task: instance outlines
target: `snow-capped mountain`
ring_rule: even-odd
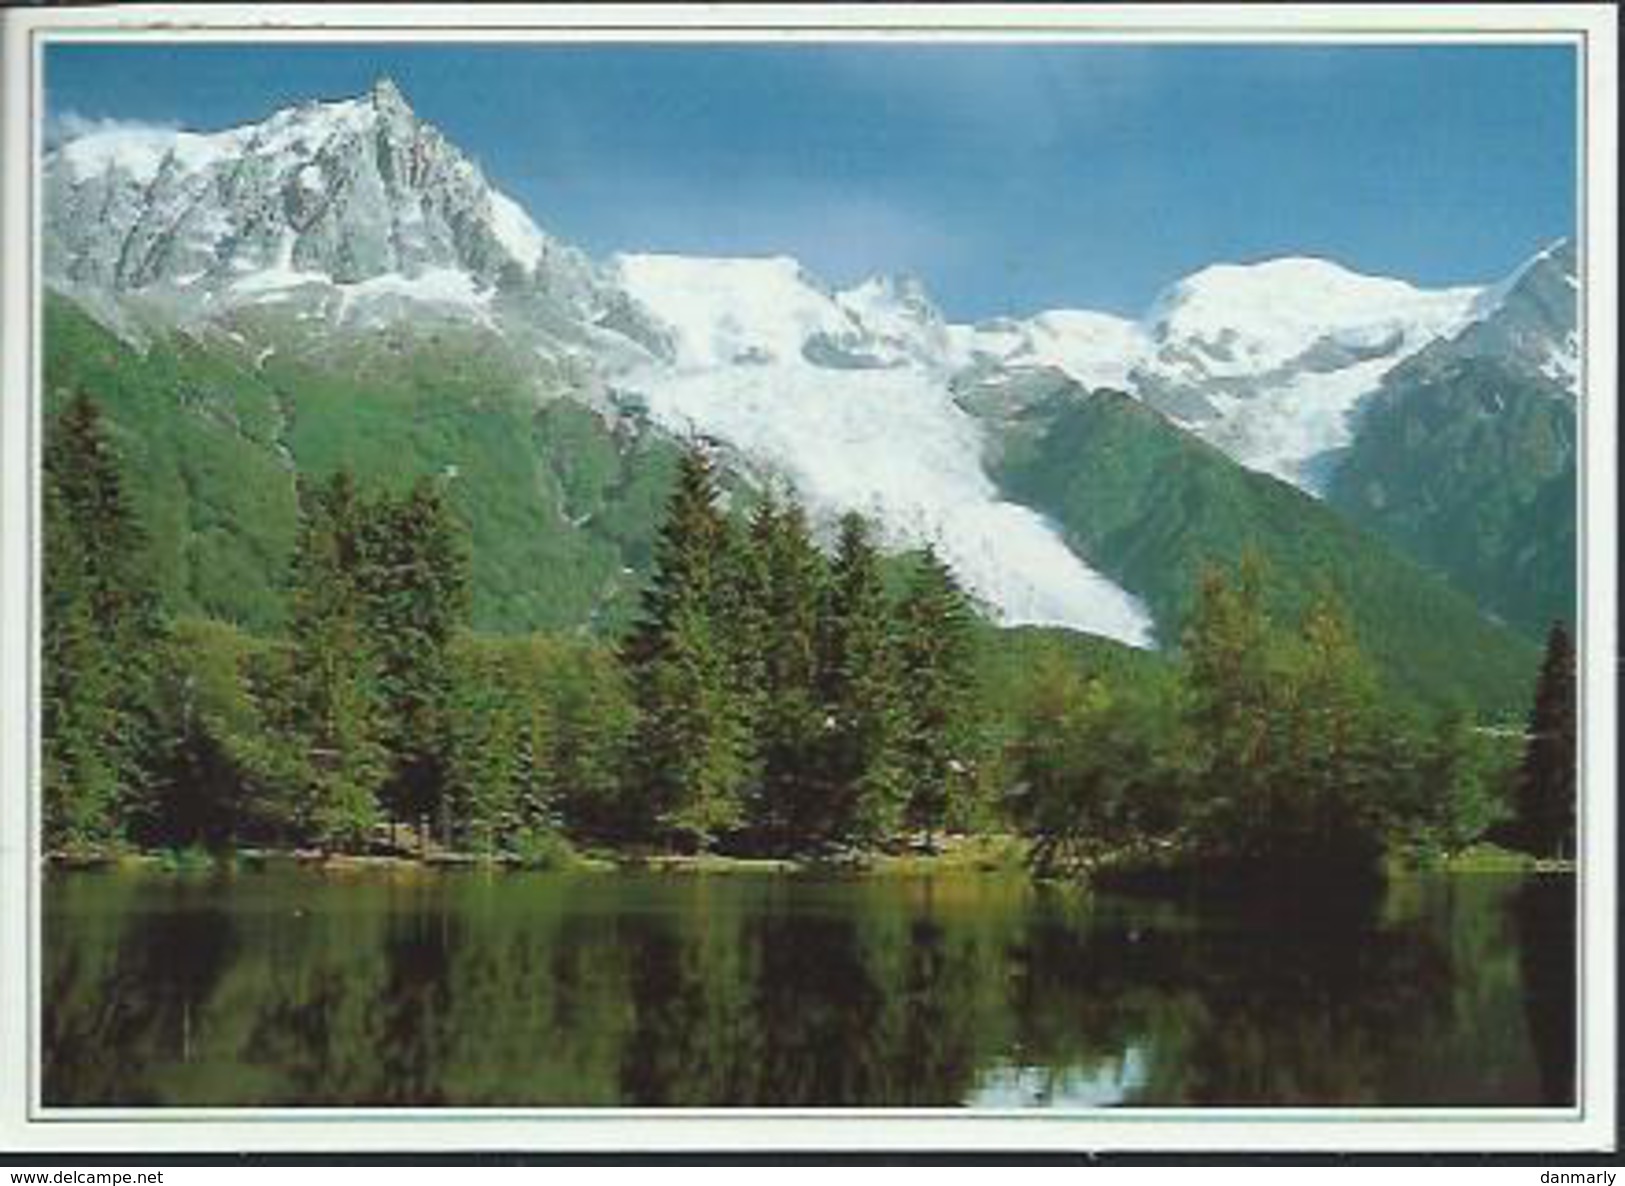
[[[290,311],[305,326],[363,329],[400,318],[442,317],[591,363],[595,388],[607,383],[664,429],[721,439],[748,465],[792,479],[815,513],[829,519],[851,508],[875,514],[897,545],[936,542],[972,589],[1010,621],[1070,625],[1142,644],[1150,638],[1150,621],[1134,599],[1094,572],[1033,512],[1002,500],[981,467],[979,426],[947,395],[947,329],[913,280],[880,278],[841,295],[827,291],[790,260],[694,260],[627,256],[601,267],[546,234],[436,130],[415,117],[394,85],[384,80],[361,98],[296,106],[253,126],[216,133],[124,129],[98,132],[58,147],[45,164],[47,280],[115,323],[132,312],[191,324],[230,321],[237,334],[245,311]]]
[[[1573,253],[1557,247],[1499,286],[1426,290],[1305,257],[1206,268],[1167,288],[1138,319],[1074,309],[959,326],[946,320],[916,279],[880,276],[842,291],[821,283],[794,260],[625,255],[600,263],[546,233],[384,80],[363,97],[289,107],[258,124],[212,133],[115,127],[62,143],[44,161],[46,281],[115,326],[218,323],[253,332],[255,316],[289,317],[307,332],[362,331],[401,320],[443,319],[500,339],[522,357],[569,361],[573,395],[595,407],[645,418],[668,432],[717,440],[747,470],[787,477],[824,521],[852,508],[876,515],[895,544],[934,543],[972,589],[1011,622],[1067,625],[1143,644],[1152,626],[1137,600],[1094,570],[1041,515],[1002,496],[985,463],[1008,414],[1034,399],[1101,386],[1122,389],[1242,462],[1313,491],[1357,426],[1359,404],[1397,364],[1448,340],[1517,355],[1546,370],[1573,365]]]
[[[114,298],[180,322],[212,318],[245,306],[288,304],[340,324],[426,313],[491,325],[504,309],[541,328],[569,335],[608,319],[632,335],[642,330],[587,256],[541,232],[518,204],[492,187],[477,166],[411,110],[395,84],[384,78],[365,96],[334,102],[310,102],[278,112],[261,123],[214,133],[115,127],[68,141],[49,154],[43,165],[45,278],[56,287],[94,298]]]
[[[1201,270],[1164,290],[1137,321],[1078,311],[1052,311],[1026,321],[1002,321],[976,327],[960,338],[963,350],[984,369],[1054,367],[1089,387],[1112,386],[1136,395],[1242,463],[1316,492],[1324,459],[1348,442],[1358,401],[1376,388],[1385,372],[1430,343],[1453,334],[1474,318],[1483,289],[1468,287],[1424,291],[1401,281],[1361,275],[1324,260],[1286,257],[1250,265],[1218,265]]]
[[[982,425],[955,402],[937,358],[920,359],[920,345],[938,336],[935,312],[908,286],[868,284],[846,294],[823,290],[790,259],[712,260],[665,256],[622,256],[616,270],[632,297],[675,331],[675,364],[653,360],[619,377],[660,424],[677,433],[696,432],[720,440],[757,464],[789,479],[816,510],[859,510],[876,517],[896,544],[934,543],[970,588],[1014,622],[1071,625],[1137,644],[1149,640],[1151,622],[1137,601],[1083,563],[1036,512],[1003,499],[982,466]]]
[[[1485,290],[1475,305],[1473,319],[1455,337],[1439,342],[1416,356],[1415,365],[1439,368],[1462,358],[1489,358],[1514,371],[1547,381],[1572,396],[1578,395],[1580,374],[1577,258],[1573,244],[1565,240],[1553,244],[1525,263],[1504,281]]]

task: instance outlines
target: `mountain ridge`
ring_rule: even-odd
[[[486,337],[489,349],[533,369],[528,397],[538,408],[562,393],[615,423],[719,441],[744,465],[792,481],[824,524],[846,509],[876,514],[895,547],[935,543],[967,583],[1009,623],[1071,626],[1143,645],[1152,625],[1134,594],[1095,570],[1039,512],[1008,496],[992,475],[1018,389],[1054,386],[1049,376],[1122,390],[1240,463],[1320,493],[1384,378],[1525,302],[1518,296],[1540,256],[1499,285],[1429,291],[1306,256],[1208,267],[1165,288],[1139,321],[1066,308],[963,326],[943,317],[918,279],[875,276],[842,290],[822,283],[792,257],[713,259],[629,252],[599,262],[551,237],[383,79],[362,97],[286,107],[260,123],[218,133],[146,132],[120,156],[116,129],[62,143],[46,160],[46,282],[131,339],[183,326],[253,341],[257,362],[335,352],[329,340],[363,342],[402,323]],[[1519,348],[1562,330],[1560,307],[1556,318],[1496,334]]]

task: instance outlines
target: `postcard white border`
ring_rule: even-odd
[[[878,1149],[1543,1151],[1608,1149],[1615,1136],[1616,898],[1615,712],[1617,285],[1617,17],[1611,5],[946,6],[864,5],[161,6],[0,12],[0,262],[0,670],[0,1058],[0,1149],[146,1152],[209,1150],[622,1150]],[[38,43],[45,39],[248,41],[413,41],[880,41],[1393,42],[1574,40],[1582,45],[1580,245],[1582,252],[1582,609],[1577,640],[1583,659],[1582,992],[1579,1106],[1573,1109],[1143,1109],[1080,1113],[851,1109],[788,1112],[764,1109],[50,1109],[39,1108],[30,967],[38,967],[36,820],[29,791],[37,731],[30,691],[36,660],[37,493],[33,479],[38,432],[37,243],[28,219],[37,206]]]

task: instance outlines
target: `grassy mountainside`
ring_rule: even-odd
[[[534,362],[516,358],[466,329],[422,327],[314,340],[255,326],[255,346],[225,334],[164,336],[140,351],[121,341],[65,299],[46,305],[47,409],[81,389],[103,404],[174,610],[233,622],[260,634],[278,629],[296,524],[294,474],[320,476],[346,463],[368,484],[403,485],[422,475],[441,475],[472,532],[476,630],[619,629],[633,611],[677,455],[673,444],[653,432],[610,424],[571,399],[554,398],[569,376],[536,379]],[[1366,647],[1401,688],[1433,702],[1461,695],[1486,708],[1521,712],[1538,659],[1534,645],[1484,619],[1464,597],[1336,512],[1275,480],[1252,473],[1124,395],[1063,391],[1023,408],[1005,422],[998,474],[1010,494],[1054,516],[1081,554],[1149,604],[1166,643],[1175,643],[1202,565],[1256,547],[1272,565],[1278,612],[1290,617],[1308,604],[1318,581],[1327,580],[1349,605]]]
[[[1460,697],[1488,710],[1521,712],[1536,670],[1538,651],[1529,641],[1489,621],[1461,593],[1327,507],[1283,482],[1245,469],[1128,396],[1106,390],[1081,399],[1075,389],[1031,406],[1007,425],[996,470],[1008,492],[1054,517],[1080,555],[1147,601],[1165,644],[1176,644],[1200,573],[1209,562],[1233,563],[1247,547],[1257,550],[1270,565],[1272,611],[1290,620],[1308,605],[1322,581],[1346,602],[1364,646],[1399,693],[1434,703]]]
[[[1419,562],[1445,575],[1487,610],[1534,638],[1541,638],[1554,617],[1573,623],[1576,611],[1576,419],[1574,405],[1560,388],[1487,359],[1457,360],[1440,372],[1415,366],[1393,376],[1365,413],[1358,435],[1327,490],[1330,503]]]
[[[215,333],[206,341],[179,334],[160,338],[141,352],[125,344],[65,299],[47,302],[45,330],[47,413],[77,389],[93,396],[106,411],[173,610],[235,622],[257,632],[274,630],[281,620],[286,569],[296,530],[294,474],[319,476],[347,464],[367,483],[402,486],[423,475],[442,475],[473,536],[476,628],[506,632],[592,626],[613,630],[631,613],[677,453],[670,444],[646,432],[616,430],[576,402],[541,396],[513,358],[467,330],[359,332],[314,351],[291,338],[269,352]]]

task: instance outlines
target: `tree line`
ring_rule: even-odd
[[[1323,590],[1298,623],[1275,622],[1265,608],[1267,572],[1250,554],[1232,572],[1214,567],[1205,572],[1182,642],[1181,661],[1166,677],[1137,688],[1116,686],[1071,667],[1051,664],[1034,679],[1016,748],[1024,780],[1015,804],[1019,819],[1035,838],[1038,863],[1058,868],[1163,867],[1220,873],[1230,880],[1264,879],[1293,885],[1369,876],[1389,852],[1421,859],[1457,853],[1486,838],[1542,856],[1572,856],[1575,748],[1572,653],[1564,627],[1555,625],[1521,764],[1510,768],[1507,742],[1460,707],[1423,715],[1380,683],[1335,595]]]
[[[655,555],[655,575],[644,599],[644,614],[621,650],[637,712],[628,824],[637,838],[689,850],[708,847],[725,837],[745,838],[752,849],[774,852],[878,846],[909,832],[930,839],[966,815],[979,768],[971,604],[950,570],[930,547],[919,557],[900,599],[890,595],[872,524],[858,514],[845,515],[830,559],[816,546],[804,509],[792,498],[768,493],[740,528],[720,509],[711,465],[700,450],[685,454]]]
[[[710,463],[696,450],[682,460],[640,622],[617,650],[560,636],[487,637],[469,631],[469,548],[442,481],[420,480],[402,495],[361,491],[347,470],[298,485],[299,533],[290,569],[287,637],[258,640],[219,622],[164,620],[147,556],[146,539],[121,486],[115,454],[94,403],[80,396],[55,421],[48,444],[45,651],[45,831],[48,850],[93,852],[121,845],[298,845],[345,853],[431,840],[456,851],[544,856],[565,838],[619,846],[787,854],[870,846],[965,825],[967,792],[976,775],[971,606],[948,567],[928,549],[894,596],[868,521],[849,515],[832,560],[815,544],[805,511],[792,498],[768,494],[745,518],[722,513]]]
[[[1420,718],[1379,684],[1335,598],[1323,595],[1299,623],[1273,623],[1263,607],[1267,573],[1254,561],[1206,574],[1177,659],[1144,679],[1101,673],[1057,651],[1008,690],[989,687],[983,660],[994,634],[936,551],[886,557],[868,519],[846,515],[827,553],[793,495],[773,489],[730,511],[704,450],[685,453],[664,517],[638,623],[615,647],[564,635],[482,636],[469,630],[469,542],[443,479],[422,479],[403,492],[362,491],[346,471],[299,484],[300,527],[290,570],[286,636],[259,639],[225,623],[165,616],[140,525],[123,489],[115,448],[92,400],[78,395],[52,423],[46,446],[42,705],[45,844],[49,852],[96,852],[122,847],[274,845],[356,853],[424,846],[546,862],[575,844],[775,855],[823,855],[935,844],[947,832],[1021,830],[1043,866],[1073,870],[1177,862],[1288,873],[1368,868],[1385,849],[1455,852],[1486,835],[1546,856],[1572,854],[1575,750],[1574,659],[1565,630],[1555,627],[1519,766],[1463,711]]]

